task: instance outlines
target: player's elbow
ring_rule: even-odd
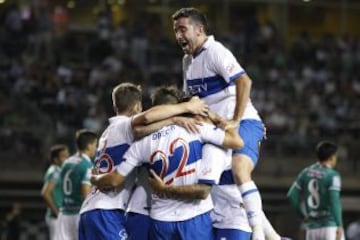
[[[145,136],[146,136],[146,132],[145,132],[143,127],[141,126],[134,126],[133,129],[133,135],[135,140],[136,138],[136,140],[141,138]]]

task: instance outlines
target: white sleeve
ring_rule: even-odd
[[[136,167],[142,165],[143,161],[142,163],[143,158],[140,151],[139,150],[139,142],[135,142],[137,143],[133,143],[124,155],[124,161],[123,161],[118,165],[116,169],[120,175],[121,174],[122,176],[126,176]]]
[[[202,183],[211,185],[219,183],[222,172],[225,170],[227,162],[231,156],[231,151],[221,148],[211,144],[205,144],[202,149],[202,158],[200,166],[198,179],[198,183]]]
[[[234,56],[228,49],[221,45],[219,45],[212,51],[211,56],[214,72],[215,72],[220,75],[224,78],[226,82],[231,82],[245,73],[244,69],[239,64]]]
[[[112,134],[116,135],[116,139],[120,139],[125,142],[132,142],[134,141],[134,137],[133,130],[131,122],[132,122],[132,118],[127,118],[127,119],[118,124],[112,126],[106,131],[110,131],[115,132]]]
[[[222,146],[225,136],[225,132],[221,129],[211,124],[205,123],[203,123],[203,125],[199,127],[200,132],[200,136],[203,142],[211,143],[220,146]]]

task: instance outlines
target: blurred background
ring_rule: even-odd
[[[144,108],[149,107],[149,95],[154,88],[163,84],[175,84],[181,87],[182,80],[181,67],[182,51],[177,45],[173,36],[171,16],[178,8],[189,6],[197,7],[206,13],[215,37],[232,50],[253,81],[252,100],[265,122],[268,136],[262,147],[260,163],[255,171],[255,179],[262,194],[265,211],[280,234],[300,239],[301,223],[286,199],[286,192],[300,170],[315,161],[314,146],[320,140],[326,139],[335,141],[340,145],[338,169],[343,177],[342,201],[345,227],[351,222],[360,219],[360,60],[360,1],[353,0],[143,0],[0,0],[0,233],[4,233],[6,226],[14,233],[11,239],[47,239],[44,220],[45,206],[40,194],[44,172],[48,164],[48,151],[50,146],[56,143],[66,143],[74,150],[73,138],[75,130],[86,127],[100,134],[107,123],[107,118],[113,115],[110,94],[116,84],[126,81],[130,81],[141,85],[144,90]]]

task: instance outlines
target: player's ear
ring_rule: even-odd
[[[118,110],[116,106],[114,104],[113,106],[113,110],[116,114],[118,111]]]

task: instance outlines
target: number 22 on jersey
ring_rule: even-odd
[[[173,177],[164,182],[169,185],[175,180],[173,179],[194,173],[195,173],[195,167],[187,170],[183,170],[187,164],[189,156],[189,145],[183,138],[178,138],[170,143],[169,147],[169,151],[170,155],[168,157],[163,151],[159,150],[152,153],[150,159],[150,164],[153,165],[158,161],[161,161],[161,169],[159,174],[160,178],[164,179],[167,175],[169,170],[170,160],[178,162],[174,177]],[[179,149],[181,147],[182,153],[180,159],[174,156],[175,150]]]

